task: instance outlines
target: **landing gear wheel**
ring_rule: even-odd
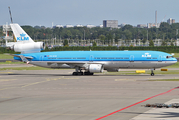
[[[90,73],[90,75],[94,75],[94,73]]]
[[[83,72],[78,72],[78,75],[83,75]]]
[[[151,76],[154,76],[154,73],[151,73]]]
[[[73,75],[83,75],[83,72],[73,72],[72,76]]]
[[[93,75],[95,73],[85,72],[84,71],[84,75]]]
[[[77,72],[73,72],[72,76],[73,75],[77,75]]]

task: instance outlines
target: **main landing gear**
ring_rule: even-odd
[[[84,71],[84,75],[93,75],[95,73],[85,72]]]
[[[154,76],[155,75],[153,71],[154,70],[156,69],[151,69],[151,76]]]
[[[83,75],[83,72],[73,72],[72,76],[73,75]]]
[[[86,72],[82,72],[82,70],[78,67],[76,68],[76,72],[73,72],[72,75],[92,75],[95,74],[88,71]]]
[[[95,73],[85,72],[73,72],[72,75],[93,75]]]

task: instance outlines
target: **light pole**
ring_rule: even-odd
[[[85,29],[84,31],[84,41],[85,39]]]
[[[176,39],[177,45],[178,47],[178,42],[177,37],[178,33],[178,29],[176,29]]]

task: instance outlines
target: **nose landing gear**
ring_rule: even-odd
[[[154,70],[156,69],[151,69],[151,76],[154,76],[155,75],[153,71]]]
[[[154,76],[154,73],[151,73],[151,76]]]

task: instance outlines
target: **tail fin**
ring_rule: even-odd
[[[31,38],[19,25],[20,24],[10,24],[11,28],[13,32],[14,36],[16,42],[34,42]]]

